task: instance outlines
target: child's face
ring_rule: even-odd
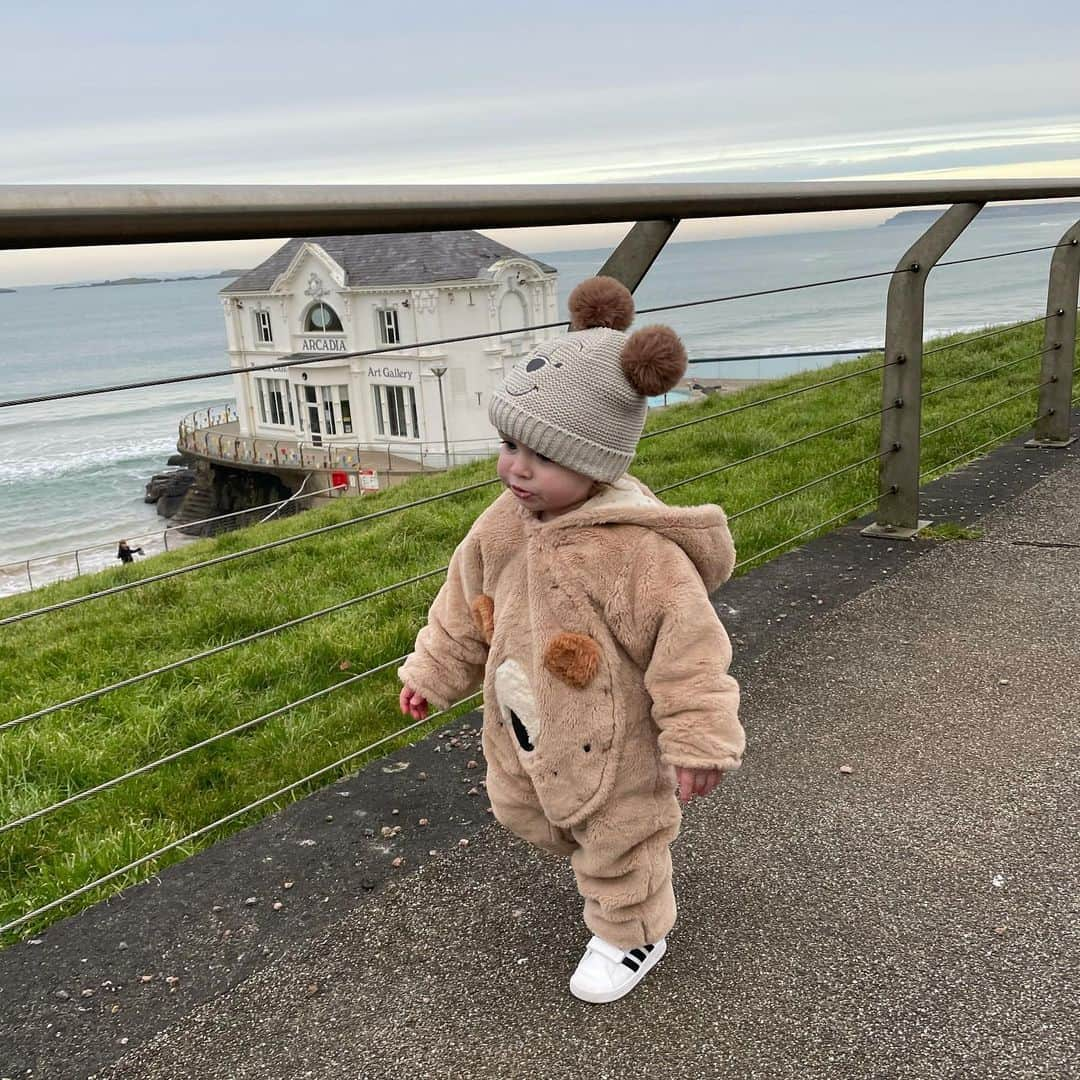
[[[502,436],[497,469],[499,477],[520,503],[546,521],[572,510],[588,498],[594,484],[592,479],[558,464],[505,436]]]

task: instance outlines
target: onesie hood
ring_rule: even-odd
[[[526,521],[526,527],[554,534],[564,530],[609,525],[633,525],[649,529],[680,546],[694,564],[710,593],[730,578],[735,562],[735,549],[724,511],[714,503],[687,507],[666,505],[635,477],[626,474],[612,483],[599,485],[596,493],[577,509],[546,522],[519,504],[509,491],[502,495]]]

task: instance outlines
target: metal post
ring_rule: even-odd
[[[444,449],[444,469],[448,469],[450,465],[450,460],[448,444],[448,435],[443,386],[443,378],[447,370],[447,366],[430,367],[429,372],[438,379],[438,385]]]
[[[879,494],[876,522],[862,530],[862,535],[896,540],[913,538],[927,522],[918,518],[919,498],[922,363],[925,285],[928,273],[985,204],[981,203],[959,203],[949,208],[907,251],[898,263],[888,291],[883,382],[883,409],[880,442]]]
[[[1044,339],[1044,351],[1042,359],[1040,399],[1034,437],[1025,444],[1029,447],[1056,448],[1069,446],[1076,439],[1071,433],[1071,423],[1078,295],[1080,284],[1080,220],[1062,236],[1051,262]]]
[[[26,571],[29,585],[30,589],[34,588],[30,570],[30,562],[28,559],[26,562]]]
[[[679,219],[640,221],[636,223],[605,262],[598,275],[613,277],[634,292],[679,223]]]
[[[79,552],[77,548],[74,552],[77,573],[76,577],[81,576],[81,570],[79,558]]]
[[[170,551],[169,550],[168,543],[168,529],[163,530],[163,545],[166,552]]]

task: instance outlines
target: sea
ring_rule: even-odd
[[[0,595],[116,563],[116,543],[122,536],[149,554],[163,550],[165,522],[144,499],[145,485],[175,451],[178,423],[187,414],[233,403],[231,378],[223,377],[25,405],[0,406]],[[84,288],[24,287],[0,295],[0,401],[228,368],[223,310],[218,297],[226,278]],[[879,347],[883,340],[888,276],[650,313],[637,322],[665,322],[680,332],[691,358],[721,361],[694,365],[693,374],[712,378],[765,379],[836,362],[837,356],[726,361],[730,356]],[[927,225],[917,215],[904,215],[894,223],[864,228],[668,243],[634,296],[639,308],[725,297],[890,270]],[[926,337],[1043,316],[1051,250],[1038,251],[935,268],[927,280]],[[1049,204],[1021,217],[980,215],[950,249],[943,262],[1054,245],[1077,216],[1076,205]],[[573,285],[602,266],[606,250],[530,252],[558,269],[562,304]],[[175,532],[167,538],[170,548],[185,541]]]

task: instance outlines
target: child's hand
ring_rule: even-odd
[[[409,715],[418,720],[426,719],[428,712],[428,702],[420,693],[405,684],[402,688],[399,698],[399,703],[402,713]]]
[[[679,800],[684,806],[695,796],[707,796],[717,787],[723,776],[723,772],[718,769],[697,769],[681,767],[676,767],[677,781],[677,791]]]

